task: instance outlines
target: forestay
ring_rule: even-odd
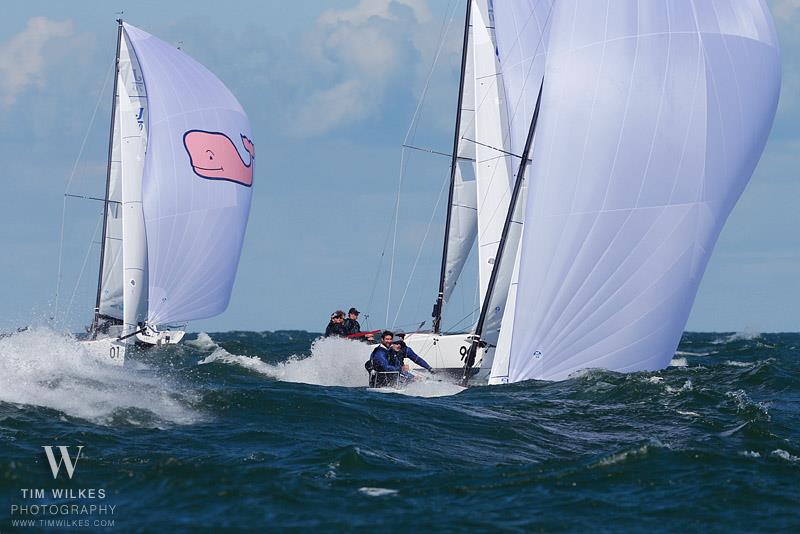
[[[764,4],[757,0],[677,0],[662,2],[560,0],[552,8],[541,109],[533,151],[512,338],[505,370],[498,359],[492,372],[492,383],[533,378],[559,380],[578,370],[598,367],[621,371],[660,369],[667,366],[679,341],[703,273],[721,228],[758,162],[772,124],[781,84],[778,44],[772,20]],[[498,8],[498,36],[502,31]]]
[[[181,322],[213,316],[223,311],[228,304],[240,255],[250,204],[255,152],[249,122],[240,104],[218,78],[183,52],[135,27],[125,24],[124,28],[140,62],[149,100],[149,137],[142,181],[142,202],[147,240],[148,304],[147,323],[154,324]]]

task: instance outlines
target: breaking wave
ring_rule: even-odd
[[[369,359],[372,348],[368,344],[336,337],[320,338],[313,342],[310,349],[310,355],[294,355],[284,361],[273,363],[267,363],[257,356],[249,356],[232,354],[218,345],[206,334],[201,334],[197,340],[208,349],[213,348],[213,352],[198,363],[202,365],[214,363],[221,363],[235,365],[280,381],[326,386],[357,387],[367,387],[368,377],[363,364]],[[401,389],[383,388],[374,391],[424,397],[432,397],[456,394],[466,389],[444,379],[429,379],[423,375],[420,381],[413,382]]]
[[[56,410],[69,416],[81,418],[102,425],[117,423],[159,427],[167,423],[188,424],[203,419],[192,406],[197,399],[167,378],[151,372],[141,365],[137,368],[111,366],[97,359],[74,337],[38,326],[0,339],[0,402],[36,406]]]

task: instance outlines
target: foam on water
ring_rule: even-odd
[[[737,332],[730,335],[718,338],[711,343],[716,344],[724,344],[739,341],[749,341],[757,339],[761,337],[761,333],[750,330],[746,330],[741,332]]]
[[[372,347],[365,343],[336,337],[320,338],[311,343],[311,355],[294,355],[285,361],[272,364],[255,357],[231,354],[217,345],[206,335],[211,344],[206,347],[216,347],[213,353],[199,362],[199,364],[222,363],[236,365],[281,381],[310,384],[324,386],[367,387],[368,377],[364,364],[369,359]],[[400,389],[382,388],[374,391],[386,392],[425,397],[435,397],[455,394],[466,389],[441,379],[432,380],[424,379],[416,381]]]
[[[164,377],[140,370],[110,365],[96,359],[73,337],[41,326],[0,339],[0,402],[13,403],[50,408],[71,416],[106,425],[120,419],[132,425],[161,426],[165,423],[189,424],[202,419],[201,415],[192,408],[193,395]]]
[[[191,340],[187,340],[183,343],[190,347],[195,348],[199,350],[209,350],[217,348],[218,346],[212,339],[208,333],[201,332],[197,334],[197,339]]]
[[[391,496],[399,494],[398,490],[386,488],[372,487],[361,487],[358,491],[368,496],[374,497]]]

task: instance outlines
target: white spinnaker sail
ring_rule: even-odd
[[[477,203],[475,173],[475,145],[463,139],[474,139],[475,131],[474,111],[475,105],[474,84],[470,81],[474,78],[472,60],[473,51],[472,40],[472,33],[470,33],[467,49],[467,61],[465,67],[464,84],[460,114],[460,125],[457,166],[456,170],[451,209],[451,217],[448,240],[443,297],[445,303],[448,301],[457,283],[476,238],[477,230]]]
[[[545,81],[533,157],[507,380],[511,382],[533,378],[559,380],[580,369],[598,367],[621,371],[661,369],[668,364],[679,341],[704,270],[721,228],[758,162],[774,118],[780,86],[780,64],[777,38],[769,12],[759,0],[720,0],[659,2],[562,0],[553,4]]]
[[[509,154],[509,135],[503,78],[496,50],[492,9],[488,0],[473,0],[472,23],[474,42],[475,129],[476,175],[478,203],[478,232],[479,298],[483,303],[494,265],[511,194],[511,170],[516,162]],[[490,312],[484,323],[485,339],[493,344],[500,325],[510,279],[511,270],[500,270],[491,297]]]
[[[221,313],[228,305],[241,251],[250,206],[255,152],[249,122],[240,104],[216,76],[180,50],[126,23],[124,27],[139,60],[148,92],[149,112],[149,137],[142,184],[142,200],[147,238],[148,304],[147,323],[155,325],[205,318]]]
[[[122,265],[123,297],[124,310],[123,317],[123,336],[135,332],[146,318],[147,310],[147,254],[144,218],[142,207],[142,181],[148,138],[148,102],[146,89],[140,75],[137,81],[137,75],[141,70],[135,54],[131,49],[125,30],[120,45],[120,74],[118,80],[118,97],[122,190],[122,224],[123,228]]]

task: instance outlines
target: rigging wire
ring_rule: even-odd
[[[402,145],[408,145],[410,140],[416,135],[416,131],[419,125],[417,121],[420,112],[428,92],[434,71],[443,50],[445,39],[449,32],[456,13],[457,3],[453,2],[449,18],[443,24],[438,45],[422,91]],[[386,316],[385,320],[388,325],[393,281],[396,251],[397,231],[399,219],[400,208],[401,190],[407,162],[406,157],[406,149],[404,146],[401,150],[400,168],[393,220],[393,227],[392,250],[387,295]]]
[[[109,81],[111,72],[115,71],[116,58],[111,64],[105,77],[103,85],[98,94],[97,100],[88,126],[80,146],[80,148],[67,181],[64,191],[65,195],[62,201],[62,210],[60,230],[58,261],[56,287],[53,313],[51,319],[57,317],[58,311],[63,263],[63,250],[67,194],[76,173],[78,164],[82,157],[83,152],[97,114],[102,99]]]
[[[421,242],[404,291],[397,309],[392,325],[393,329],[398,318],[411,283],[431,228],[445,189],[449,182],[449,171],[445,175],[436,203],[432,211],[425,233]]]
[[[71,309],[86,267],[90,255],[99,229],[103,220],[101,216],[96,225],[90,242],[83,260],[82,266],[80,271],[69,301],[65,308],[64,317],[64,321],[65,323]]]

